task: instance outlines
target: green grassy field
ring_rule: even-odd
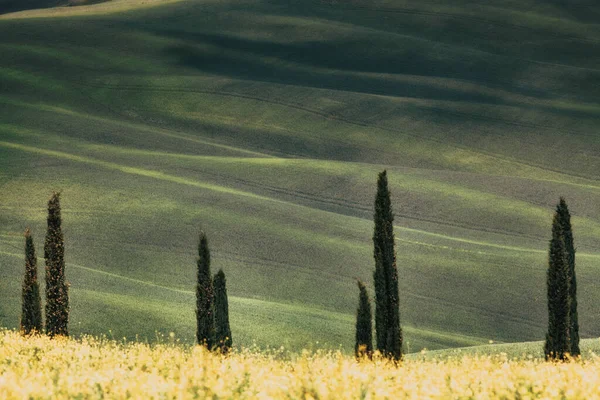
[[[67,277],[71,284],[71,331],[150,340],[172,331],[184,342],[194,341],[195,253],[199,229],[207,231],[213,253],[213,271],[223,268],[227,275],[234,342],[246,345],[352,349],[354,314],[358,299],[355,277],[372,284],[372,210],[377,172],[388,169],[395,213],[402,319],[408,351],[543,339],[546,328],[545,279],[547,246],[553,209],[560,195],[565,196],[574,216],[581,333],[583,338],[600,337],[599,303],[600,185],[600,6],[503,0],[493,5],[436,1],[199,0],[161,1],[114,0],[98,4],[0,14],[0,299],[0,326],[18,326],[25,227],[31,226],[39,255],[43,255],[46,202],[53,190],[61,190],[66,247]]]

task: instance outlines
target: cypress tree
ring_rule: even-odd
[[[568,258],[560,218],[558,212],[554,214],[552,230],[552,238],[550,242],[549,255],[549,265],[547,273],[548,320],[548,330],[544,349],[546,360],[566,360],[571,349],[570,342],[570,324],[569,271]]]
[[[39,284],[37,280],[37,260],[32,236],[29,229],[25,230],[25,272],[24,281],[22,287],[22,301],[21,332],[25,335],[42,332],[42,320],[41,301],[39,288]]]
[[[383,354],[397,361],[402,358],[402,332],[400,327],[398,281],[395,248],[395,239],[393,231],[393,215],[388,187],[387,174],[385,170],[378,175],[374,217],[374,233],[373,237],[375,266],[374,281],[376,301],[376,314],[375,318],[376,328],[377,349]]]
[[[214,289],[214,300],[215,336],[215,343],[222,353],[228,353],[232,346],[232,336],[229,322],[228,303],[226,284],[226,279],[224,271],[220,270],[214,277],[213,283]]]
[[[65,269],[63,235],[61,225],[60,194],[55,192],[49,201],[48,205],[47,232],[45,240],[44,253],[46,265],[46,333],[52,337],[56,335],[68,336],[69,299],[68,298],[68,285],[65,280],[64,267]]]
[[[197,328],[196,336],[198,344],[206,346],[209,350],[213,348],[214,332],[214,317],[213,313],[214,309],[213,303],[214,299],[214,295],[211,272],[210,271],[210,252],[208,246],[208,241],[204,232],[200,232],[200,237],[198,251],[199,256],[197,260],[196,306]]]
[[[360,359],[366,356],[371,358],[373,350],[372,339],[372,319],[371,306],[368,294],[365,286],[361,280],[357,281],[359,289],[359,305],[357,311],[356,330],[355,354],[357,359]]]
[[[575,268],[575,249],[571,223],[571,217],[565,199],[561,197],[557,208],[557,212],[560,222],[567,255],[569,278],[570,315],[570,330],[569,334],[570,340],[570,355],[576,357],[580,355],[579,340],[579,331],[577,305],[577,286]]]

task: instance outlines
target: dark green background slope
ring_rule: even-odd
[[[9,328],[18,325],[25,226],[30,226],[42,255],[46,203],[53,190],[61,190],[67,255],[67,276],[71,283],[72,332],[155,339],[155,332],[174,332],[182,341],[193,341],[195,254],[199,229],[207,231],[214,257],[213,269],[227,272],[234,342],[245,344],[352,348],[354,314],[358,299],[355,278],[372,283],[372,210],[377,172],[388,168],[395,212],[402,320],[409,351],[503,341],[540,340],[546,325],[545,285],[546,253],[553,207],[563,194],[571,207],[578,255],[579,311],[582,337],[600,336],[599,300],[600,186],[600,7],[582,3],[499,1],[492,5],[470,2],[418,1],[184,1],[146,8],[133,0],[121,0],[122,12],[109,13],[95,5],[76,14],[33,11],[0,17],[0,321]]]

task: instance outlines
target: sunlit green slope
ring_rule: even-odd
[[[352,349],[354,312],[358,302],[357,277],[372,285],[372,210],[377,172],[388,169],[395,213],[402,319],[408,351],[488,343],[539,340],[546,330],[545,263],[553,207],[562,194],[572,210],[577,249],[581,337],[599,337],[600,225],[600,69],[600,9],[596,6],[565,5],[561,2],[503,1],[493,5],[438,1],[352,1],[209,0],[157,1],[116,0],[95,5],[26,11],[0,17],[0,323],[10,327],[18,326],[25,227],[31,227],[40,256],[43,248],[46,203],[52,191],[61,189],[66,246],[67,276],[71,283],[71,331],[150,339],[173,330],[182,341],[194,341],[195,253],[199,229],[207,231],[213,253],[213,272],[223,267],[228,277],[234,342],[296,348],[322,346]]]

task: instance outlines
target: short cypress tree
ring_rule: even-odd
[[[60,194],[55,192],[49,201],[48,205],[47,232],[45,240],[44,253],[46,265],[46,333],[51,337],[58,335],[68,336],[69,301],[68,296],[68,284],[65,280],[64,244],[61,223]]]
[[[208,246],[208,241],[204,232],[200,232],[200,237],[198,251],[199,256],[197,262],[196,308],[197,326],[197,331],[196,335],[198,344],[206,346],[208,349],[212,349],[214,345],[214,307],[213,303],[214,299],[214,295],[211,272],[210,271],[210,252]]]
[[[371,358],[373,350],[372,337],[372,316],[370,300],[365,285],[359,279],[357,282],[359,289],[359,303],[357,311],[356,328],[355,354],[357,359],[367,357]]]
[[[570,340],[570,323],[569,270],[568,259],[561,222],[557,212],[553,217],[552,235],[549,251],[549,264],[547,276],[548,318],[548,330],[544,350],[546,360],[566,360],[571,349]]]
[[[228,302],[225,273],[220,269],[219,272],[214,276],[213,283],[214,291],[215,295],[214,300],[215,336],[215,344],[220,351],[225,354],[232,348],[232,336],[229,321]]]
[[[402,331],[400,325],[398,276],[396,264],[395,243],[393,228],[393,215],[387,178],[387,173],[384,169],[378,177],[374,217],[374,233],[373,237],[375,266],[374,281],[376,301],[376,315],[375,319],[376,327],[377,349],[384,355],[397,361],[402,358]]]
[[[25,274],[22,289],[22,300],[21,331],[24,335],[42,332],[42,320],[41,301],[39,288],[39,284],[37,278],[37,261],[33,239],[30,230],[26,228],[25,235]]]
[[[569,334],[570,340],[570,355],[576,357],[580,355],[579,338],[579,331],[577,305],[577,285],[575,269],[575,249],[571,223],[571,217],[565,199],[561,197],[557,209],[557,213],[561,224],[567,257],[569,273],[569,286],[570,308],[570,330]]]

